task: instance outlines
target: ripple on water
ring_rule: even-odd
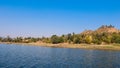
[[[118,51],[108,51],[92,50],[77,49],[61,48],[51,48],[43,47],[29,46],[11,45],[11,46],[3,44],[0,44],[0,68],[120,68],[120,58],[119,60],[120,56],[120,52]]]

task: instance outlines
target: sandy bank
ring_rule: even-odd
[[[26,45],[30,46],[28,45],[33,46],[39,46],[48,47],[61,48],[76,48],[87,49],[100,50],[119,50],[120,52],[120,44],[111,44],[101,45],[87,44],[54,44],[40,43],[11,43],[7,42],[7,43],[0,42],[0,44],[18,44],[22,45],[20,44],[25,45]]]

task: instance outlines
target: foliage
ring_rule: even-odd
[[[106,44],[115,43],[119,43],[120,45],[120,32],[118,33],[108,33],[104,32],[102,33],[98,33],[84,34],[79,34],[71,33],[64,35],[59,36],[55,35],[53,35],[50,37],[35,38],[33,37],[24,37],[26,38],[21,37],[11,38],[10,36],[4,37],[6,38],[0,37],[0,42],[8,42],[23,43],[27,43],[36,42],[40,42],[38,41],[45,43],[50,43],[55,44],[62,43],[77,44],[83,43],[90,44],[104,44],[102,43]],[[110,25],[109,26],[105,25],[104,25],[99,28],[114,28],[114,26]]]
[[[56,36],[58,35],[53,35],[51,38],[51,42],[54,44],[60,43],[64,42],[63,38],[61,37]]]

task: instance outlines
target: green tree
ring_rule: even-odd
[[[87,35],[85,38],[85,40],[87,44],[91,44],[92,42],[92,36]]]
[[[73,41],[74,44],[80,44],[81,42],[79,37],[75,37]]]
[[[93,36],[93,41],[91,41],[95,44],[102,44],[102,38],[101,40],[102,35],[98,34],[93,34],[92,38]]]
[[[18,38],[14,38],[14,42],[20,43],[23,42],[23,38],[21,37],[16,37]]]
[[[12,42],[12,38],[9,36],[8,35],[6,39],[7,41],[8,42]]]
[[[2,41],[2,37],[0,37],[0,43]]]
[[[112,37],[112,43],[120,43],[120,34],[113,34]]]
[[[63,38],[61,37],[56,36],[58,35],[53,35],[51,38],[51,42],[54,44],[60,43],[64,42]]]

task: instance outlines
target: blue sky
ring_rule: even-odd
[[[71,32],[79,33],[85,30],[86,29],[90,29],[94,30],[102,25],[107,25],[111,24],[120,29],[120,1],[118,0],[0,0],[0,36],[6,36],[8,35],[13,37],[20,36],[30,36],[37,37],[46,36],[50,36],[54,34],[60,35],[62,34],[73,33]]]

